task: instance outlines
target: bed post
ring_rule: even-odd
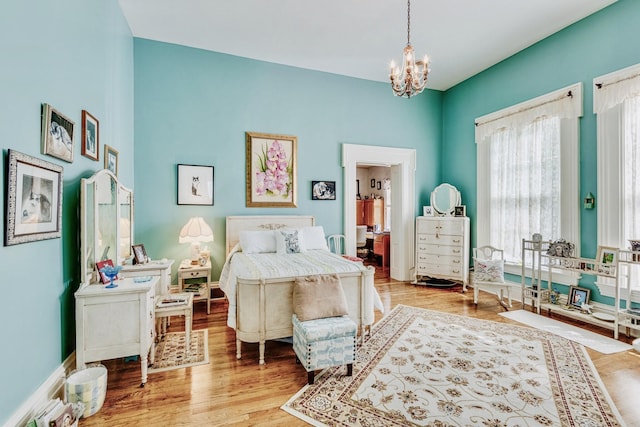
[[[266,287],[265,279],[261,278],[259,286],[259,325],[259,365],[264,365],[265,361],[264,354],[265,356],[266,320],[266,298],[265,285]]]

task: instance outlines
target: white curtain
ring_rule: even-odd
[[[521,257],[521,238],[529,238],[534,233],[541,233],[545,239],[560,238],[561,211],[560,184],[560,117],[543,117],[516,129],[504,129],[493,134],[490,139],[490,219],[490,244],[504,250],[505,259],[512,262],[519,262]]]
[[[623,227],[623,235],[624,241],[620,242],[622,247],[628,247],[628,239],[640,239],[640,124],[640,96],[625,100],[623,106],[624,115],[623,120],[623,143],[624,147],[623,184],[623,217],[622,221]]]

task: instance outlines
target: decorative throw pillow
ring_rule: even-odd
[[[300,321],[304,321],[332,317],[348,315],[348,308],[345,295],[339,278],[337,274],[329,275],[316,275],[296,278],[293,291],[293,311]]]
[[[251,254],[254,253],[272,253],[276,252],[276,241],[274,233],[272,230],[246,230],[240,232],[239,237],[240,245],[242,249],[243,253]]]
[[[504,260],[486,260],[474,258],[474,280],[480,281],[491,282],[504,283]]]
[[[309,226],[301,228],[304,244],[305,250],[329,250],[327,244],[324,231],[322,226]]]
[[[302,236],[299,230],[276,230],[274,233],[276,237],[276,252],[279,254],[291,254],[305,252],[305,248],[302,240]]]

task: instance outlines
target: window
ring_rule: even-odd
[[[477,247],[487,244],[503,249],[508,272],[520,274],[521,255],[522,238],[530,239],[533,233],[540,233],[545,240],[565,239],[573,243],[579,251],[579,182],[578,119],[582,114],[582,89],[580,84],[571,86],[477,119],[476,128],[478,189]],[[568,275],[558,279],[562,283],[575,283],[575,277]]]
[[[637,170],[640,166],[640,65],[637,65],[594,79],[594,111],[597,115],[598,137],[598,165],[597,169],[598,187],[597,217],[598,227],[598,244],[622,248],[629,247],[628,239],[637,239],[640,234],[640,174]],[[634,267],[628,270],[620,269],[620,275],[628,275],[632,289],[640,290],[640,270]],[[615,281],[599,278],[597,283],[603,295],[615,296]]]

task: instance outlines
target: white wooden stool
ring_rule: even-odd
[[[155,302],[155,308],[156,330],[158,335],[163,337],[166,333],[168,316],[184,316],[185,324],[185,339],[186,351],[188,352],[190,348],[190,340],[192,328],[193,304],[193,293],[186,292],[173,294],[157,296]],[[164,305],[161,303],[164,301],[176,301]]]

